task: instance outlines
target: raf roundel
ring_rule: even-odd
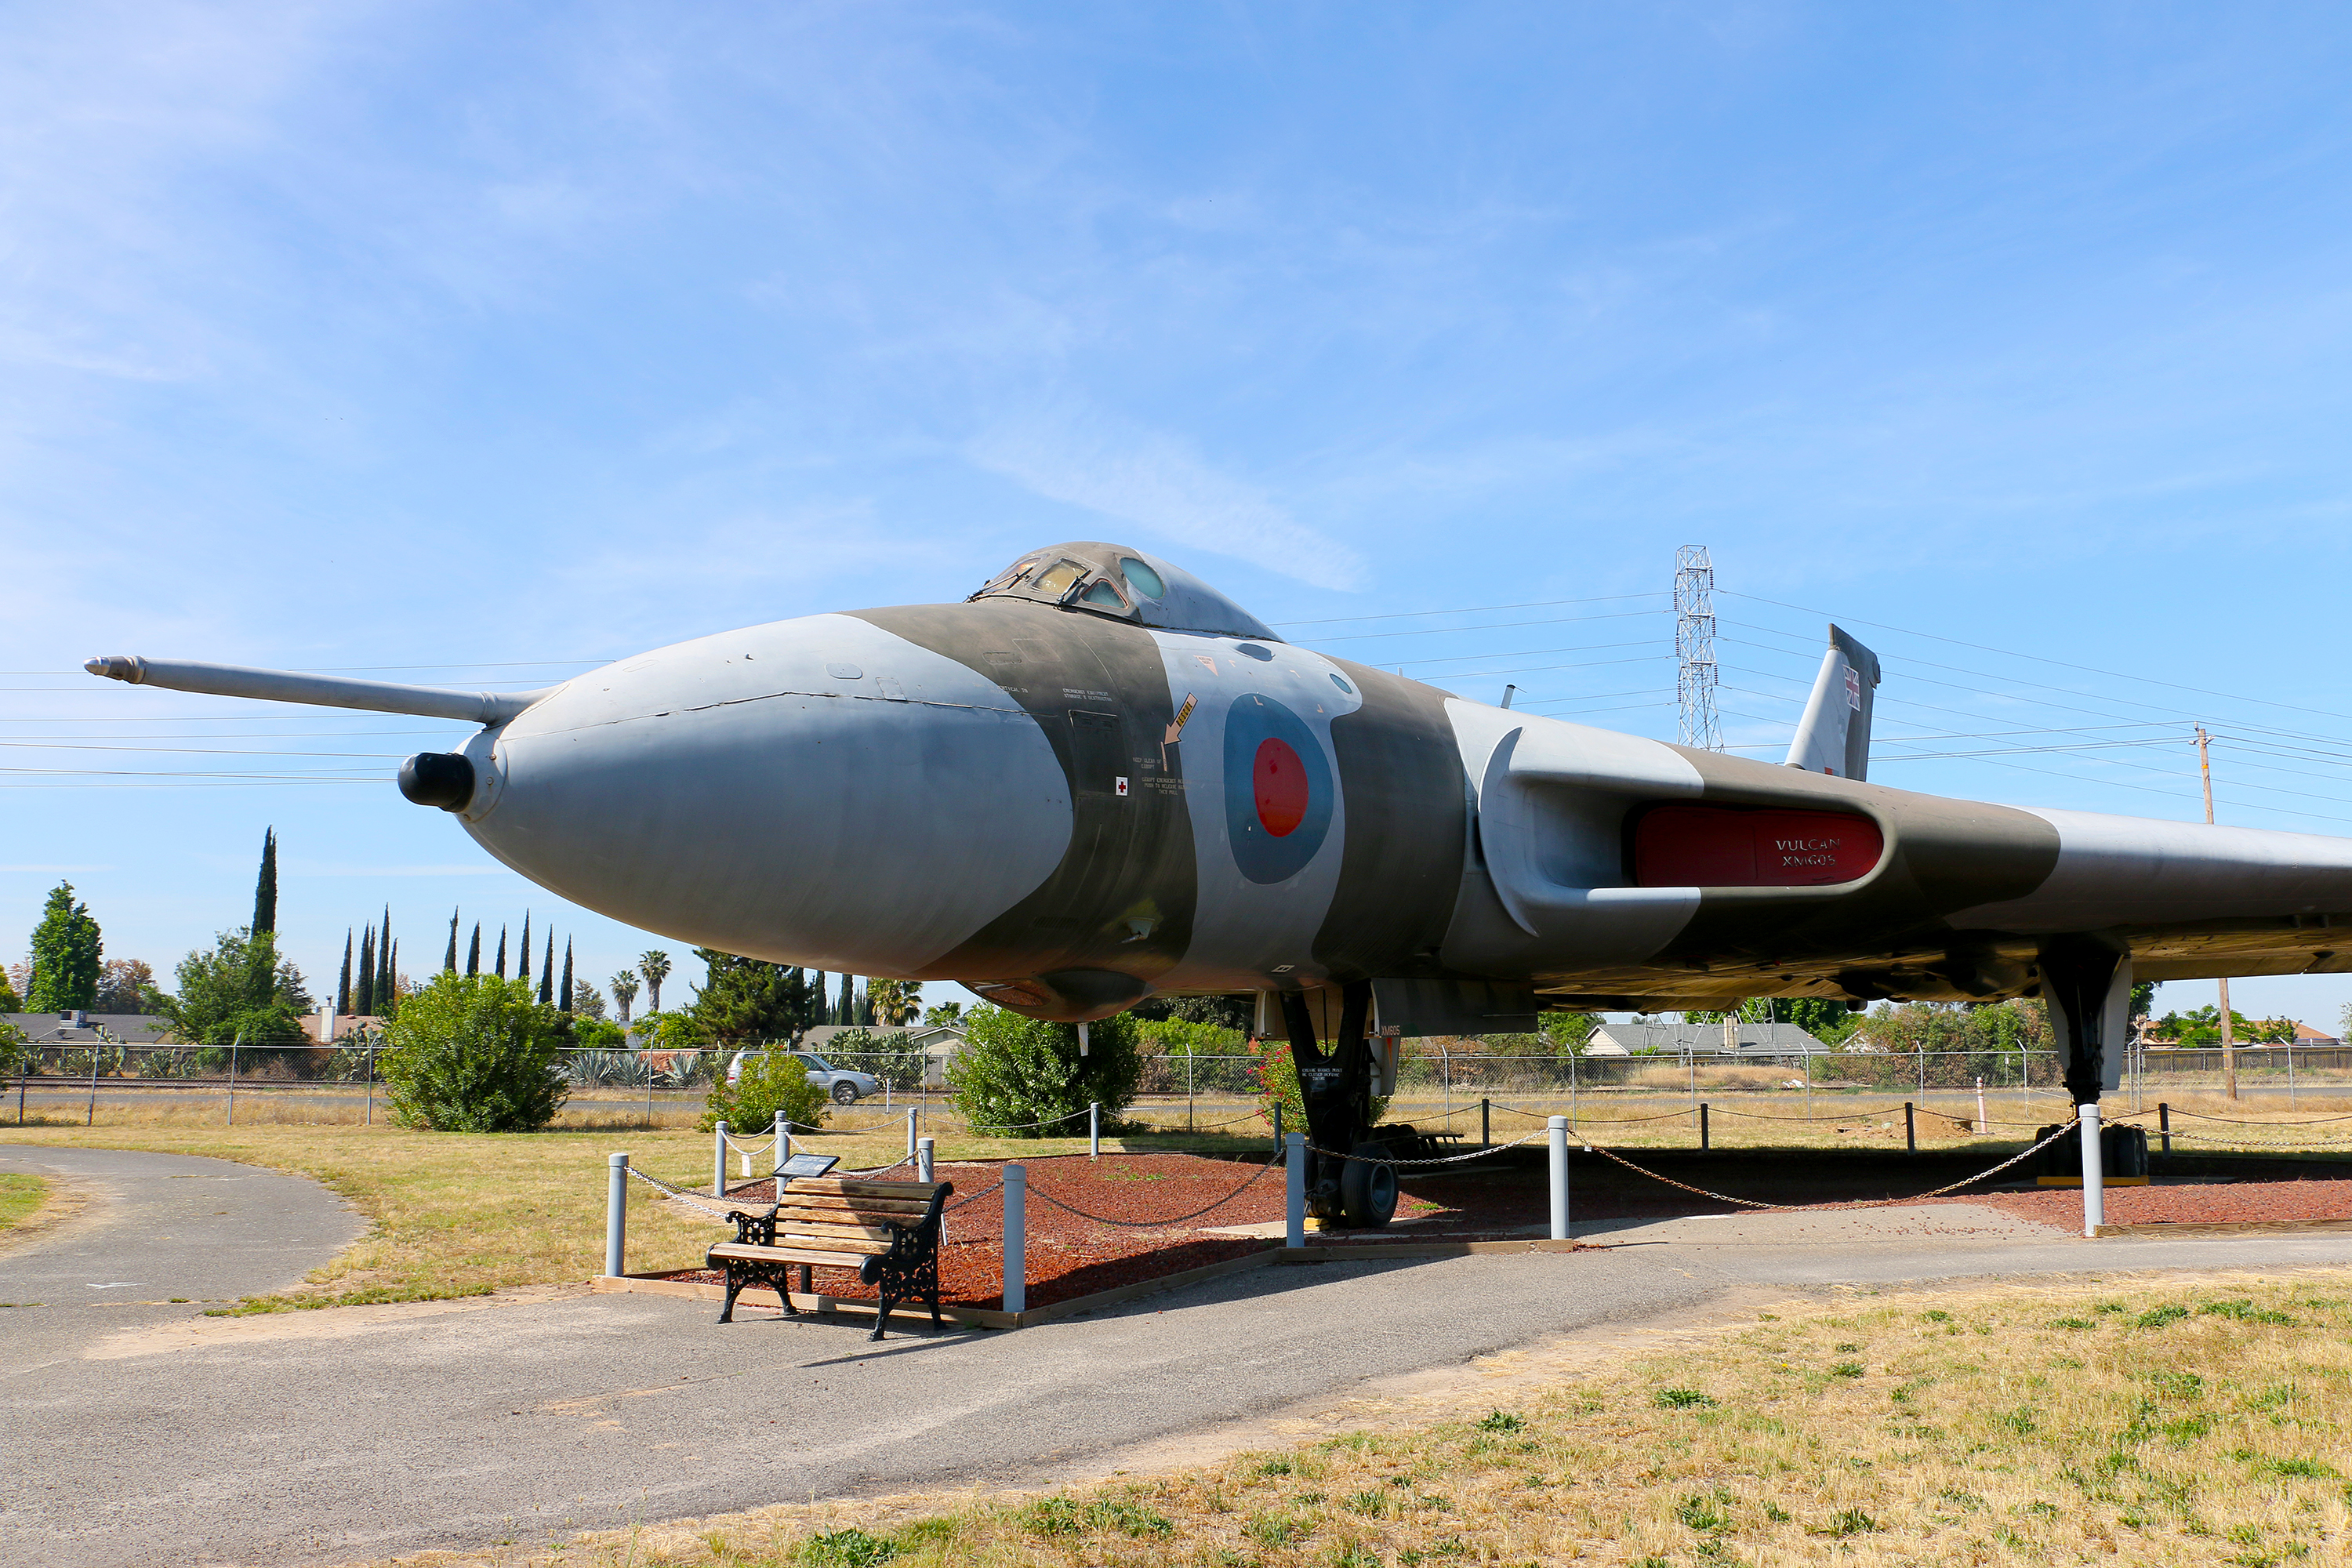
[[[1235,699],[1224,725],[1224,802],[1229,840],[1237,868],[1252,881],[1271,884],[1289,879],[1310,863],[1328,836],[1334,805],[1334,782],[1321,743],[1303,720],[1272,698],[1252,692]]]

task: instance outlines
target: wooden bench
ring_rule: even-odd
[[[737,1236],[709,1249],[706,1266],[725,1271],[726,1297],[719,1322],[730,1322],[739,1292],[754,1283],[774,1289],[786,1314],[798,1315],[790,1299],[789,1272],[797,1266],[802,1293],[812,1294],[811,1273],[814,1267],[856,1268],[864,1282],[880,1287],[879,1314],[871,1339],[880,1341],[891,1310],[901,1302],[924,1301],[935,1325],[940,1321],[937,1258],[942,1207],[952,1184],[805,1177],[791,1179],[774,1208],[760,1214],[730,1213]]]

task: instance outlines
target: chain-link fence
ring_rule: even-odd
[[[1777,1115],[1834,1113],[1842,1098],[1858,1095],[1910,1101],[1958,1121],[2025,1125],[2063,1113],[2063,1060],[2051,1050],[1726,1052],[1632,1056],[1489,1054],[1475,1041],[1404,1041],[1387,1119],[1465,1130],[1482,1104],[1528,1114],[1633,1116],[1703,1101]],[[380,1038],[362,1035],[335,1045],[216,1047],[107,1042],[26,1047],[26,1070],[6,1085],[19,1121],[113,1121],[371,1122],[384,1115]],[[2230,1098],[2259,1109],[2352,1110],[2352,1047],[2127,1049],[2119,1095],[2129,1110]],[[570,1090],[557,1126],[688,1126],[702,1116],[710,1089],[740,1053],[730,1050],[564,1050],[558,1061]],[[1137,1099],[1120,1116],[1153,1130],[1255,1135],[1267,1121],[1256,1054],[1147,1053]],[[926,1117],[952,1113],[943,1053],[908,1051],[824,1054],[809,1058],[833,1100],[829,1125],[853,1129],[898,1119],[911,1103]]]

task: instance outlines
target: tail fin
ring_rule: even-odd
[[[1859,780],[1866,778],[1874,689],[1880,682],[1880,666],[1876,656],[1832,624],[1829,628],[1830,647],[1785,761],[1788,766]]]

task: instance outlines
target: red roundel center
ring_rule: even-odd
[[[1297,829],[1307,815],[1309,803],[1309,788],[1307,772],[1301,758],[1290,745],[1280,739],[1269,738],[1260,743],[1254,761],[1253,780],[1256,813],[1261,823],[1273,837],[1283,837]]]

